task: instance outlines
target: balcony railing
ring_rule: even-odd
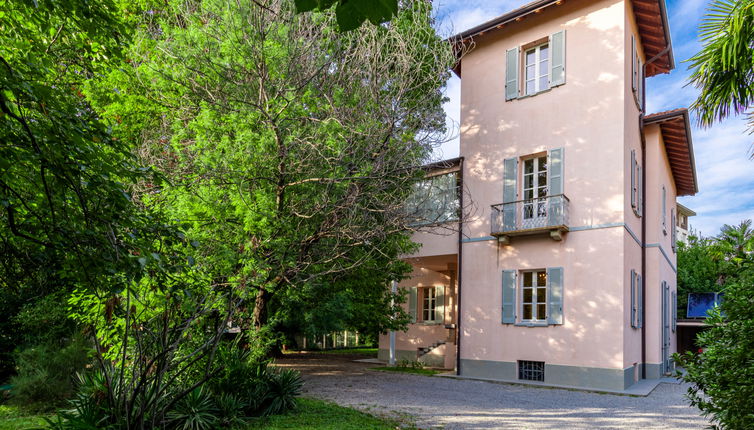
[[[501,237],[534,234],[550,231],[551,237],[557,240],[561,239],[560,233],[568,231],[569,211],[569,199],[563,194],[555,195],[532,199],[492,205],[491,220],[491,235]]]

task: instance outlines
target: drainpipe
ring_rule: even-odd
[[[647,279],[645,275],[646,269],[646,182],[646,176],[647,172],[646,163],[646,141],[643,122],[646,105],[646,85],[644,81],[641,86],[642,90],[642,104],[639,116],[639,126],[641,141],[642,187],[641,195],[642,199],[641,203],[642,207],[641,234],[641,265],[642,287],[642,316],[641,339],[641,355],[642,369],[641,373],[642,379],[646,379],[646,317]],[[662,51],[651,58],[643,65],[642,78],[645,82],[646,71],[646,67],[671,50],[671,46],[670,42]]]
[[[457,298],[456,304],[457,308],[456,313],[456,331],[455,335],[456,353],[456,375],[460,375],[461,343],[461,302],[462,272],[463,228],[464,202],[463,198],[464,194],[463,182],[464,158],[460,157],[458,181],[459,197],[459,207],[458,238],[457,276],[456,277],[457,286],[456,290]]]

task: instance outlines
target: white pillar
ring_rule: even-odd
[[[389,334],[389,365],[394,366],[396,363],[396,344],[395,346],[396,338],[396,334],[394,330],[391,330]],[[392,293],[395,294],[397,293],[397,281],[392,281],[391,290]],[[394,306],[394,300],[391,300],[391,306]]]

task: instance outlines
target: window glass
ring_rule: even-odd
[[[531,95],[549,88],[549,47],[546,43],[525,52],[524,64],[525,70],[525,91],[527,95]]]
[[[545,270],[540,271],[532,271],[524,272],[522,277],[523,281],[521,287],[522,291],[521,295],[522,301],[522,321],[542,321],[547,319],[547,275]]]

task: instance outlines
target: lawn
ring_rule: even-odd
[[[0,405],[0,430],[13,430],[36,429],[44,425],[43,417],[47,415],[36,415],[32,413],[26,412],[16,406]]]
[[[285,429],[289,430],[304,429],[322,430],[327,429],[359,430],[409,428],[415,428],[408,423],[378,417],[352,409],[339,406],[333,403],[309,398],[299,398],[298,408],[286,414],[255,420],[249,423],[246,429],[271,430]],[[0,430],[18,430],[39,428],[44,424],[43,415],[35,415],[27,413],[15,406],[0,405]]]

